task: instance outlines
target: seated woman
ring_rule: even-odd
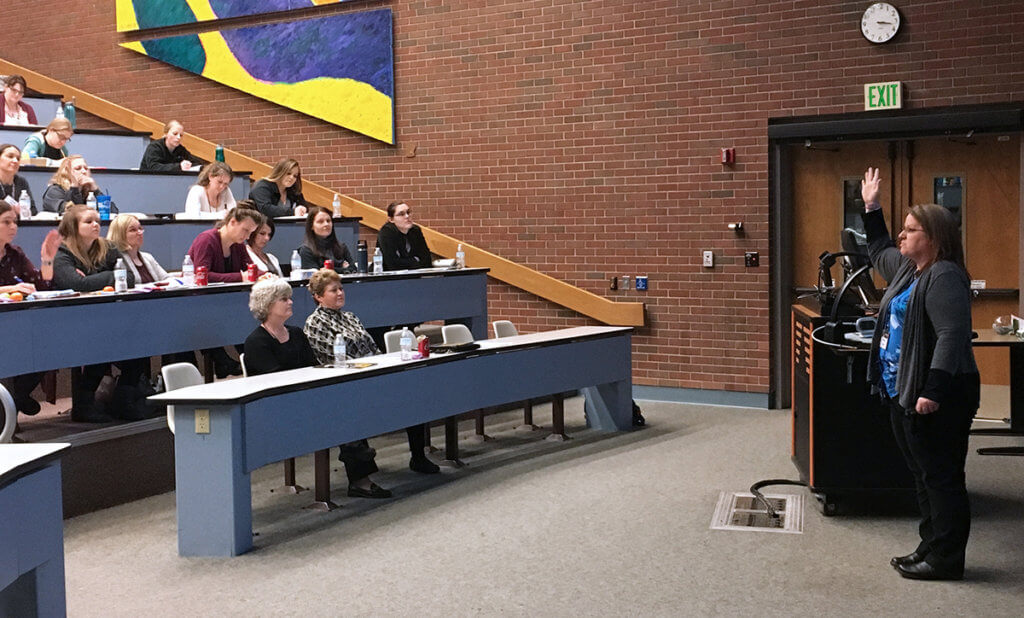
[[[32,134],[28,137],[22,150],[22,160],[44,158],[48,160],[47,164],[49,165],[68,156],[67,144],[71,139],[74,132],[69,121],[65,118],[60,117],[54,119],[41,131]]]
[[[297,248],[303,269],[313,268],[318,269],[324,267],[325,260],[332,260],[334,264],[333,269],[339,273],[351,273],[356,271],[355,261],[346,245],[338,241],[333,228],[333,219],[331,211],[325,208],[317,206],[312,206],[307,215],[303,245]]]
[[[233,172],[227,164],[219,161],[205,166],[198,176],[197,183],[190,188],[185,203],[185,214],[192,218],[221,218],[225,212],[236,206],[236,201],[229,186],[233,178]]]
[[[255,202],[257,209],[268,218],[288,216],[304,216],[307,212],[307,205],[302,194],[301,172],[298,163],[295,159],[287,158],[280,161],[276,164],[268,176],[256,182],[251,189],[249,198]]]
[[[55,256],[53,283],[57,289],[71,289],[82,292],[96,291],[114,284],[114,269],[120,254],[112,244],[101,238],[98,212],[77,203],[67,208],[58,228],[63,241]],[[110,415],[126,420],[137,420],[149,417],[151,412],[145,403],[145,393],[139,389],[140,378],[147,373],[148,359],[131,359],[117,362],[120,374],[109,409]],[[81,379],[73,382],[71,420],[78,422],[107,422],[111,420],[101,403],[95,399],[95,392],[107,371],[108,363],[83,367]],[[132,271],[128,269],[127,276],[128,287],[134,286],[135,280]]]
[[[393,202],[387,206],[388,222],[379,230],[377,245],[382,251],[384,271],[425,268],[431,266],[431,254],[421,229],[412,222],[410,207],[404,202]]]
[[[0,293],[19,293],[25,296],[33,293],[38,289],[49,289],[53,275],[53,262],[60,243],[60,236],[56,230],[51,230],[44,239],[40,252],[41,266],[38,271],[19,247],[12,244],[18,230],[18,213],[15,207],[6,201],[0,200]],[[32,415],[39,413],[40,405],[31,397],[31,393],[40,381],[42,373],[33,373],[13,377],[9,379],[11,393],[17,409],[25,414]]]
[[[19,200],[22,192],[26,192],[32,203],[31,211],[34,216],[37,212],[30,188],[26,179],[18,174],[21,163],[21,152],[17,147],[11,144],[1,144],[0,149],[0,199],[15,208],[19,208]],[[20,216],[20,211],[16,210],[15,217]]]
[[[182,136],[184,132],[183,125],[175,119],[165,124],[165,135],[160,139],[151,141],[145,151],[138,169],[144,171],[165,171],[169,172],[188,171],[201,165],[201,161],[193,156],[181,143]]]
[[[273,254],[266,251],[266,247],[275,234],[276,229],[272,219],[266,219],[263,224],[247,239],[246,248],[250,258],[260,271],[265,271],[283,278],[283,273],[278,258]],[[243,200],[244,203],[250,200]]]
[[[22,101],[27,88],[26,82],[22,76],[17,74],[11,74],[4,80],[3,105],[3,113],[0,117],[0,124],[12,126],[38,126],[38,120],[32,107]]]
[[[381,353],[379,349],[356,315],[342,310],[346,301],[340,277],[334,270],[320,269],[309,280],[309,290],[318,306],[306,320],[303,331],[319,363],[333,362],[333,344],[336,336],[340,334],[345,338],[347,358],[357,358]],[[427,458],[424,451],[426,444],[424,425],[417,425],[406,429],[411,454],[410,469],[423,473],[438,473],[439,467]]]
[[[72,155],[62,160],[43,195],[43,211],[63,213],[66,203],[71,202],[77,204],[85,203],[90,192],[97,196],[102,194],[96,182],[91,176],[87,161],[80,155]]]
[[[150,283],[167,279],[168,274],[150,253],[141,251],[144,241],[144,227],[136,216],[128,214],[120,214],[110,223],[106,239],[111,242],[123,258],[128,270],[133,276],[137,284]]]
[[[316,363],[313,352],[302,329],[284,324],[292,315],[292,289],[288,282],[278,278],[260,281],[253,286],[250,299],[250,309],[260,324],[245,340],[246,362],[249,375],[256,375],[311,366]],[[344,462],[349,484],[348,493],[349,497],[386,498],[391,497],[391,492],[370,481],[369,475],[379,470],[374,461],[375,453],[364,440],[340,446],[339,459]]]

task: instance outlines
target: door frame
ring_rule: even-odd
[[[791,331],[789,298],[792,287],[793,247],[793,172],[789,149],[794,144],[871,140],[896,140],[912,138],[955,136],[984,133],[1021,133],[1024,129],[1024,102],[943,107],[873,112],[768,118],[769,155],[769,235],[770,275],[769,408],[789,407],[791,400],[791,369],[789,358]],[[1019,288],[1024,287],[1024,258],[1021,262]],[[1022,153],[1022,184],[1024,188],[1024,153]],[[1024,215],[1020,225],[1024,231]],[[1024,232],[1019,241],[1024,244]],[[1024,203],[1018,208],[1024,212]]]

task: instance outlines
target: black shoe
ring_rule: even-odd
[[[963,577],[963,569],[955,570],[940,569],[932,566],[926,561],[920,561],[915,563],[900,565],[896,565],[896,570],[905,578],[919,580],[961,580]]]
[[[371,482],[369,489],[364,489],[353,486],[349,486],[347,494],[350,497],[354,497],[374,499],[384,499],[392,497],[392,492],[377,485]]]
[[[925,560],[926,555],[919,553],[916,550],[908,555],[893,557],[890,561],[891,566],[895,568],[901,565],[907,565]]]
[[[34,416],[40,412],[41,408],[40,404],[32,397],[21,398],[15,399],[15,405],[17,410],[22,413],[30,416]]]
[[[104,406],[94,403],[73,406],[71,412],[71,419],[73,422],[88,423],[111,423],[116,420],[104,412]]]
[[[424,457],[412,457],[409,464],[409,468],[413,471],[424,474],[432,474],[439,473],[440,469],[438,465],[434,463],[424,456]]]
[[[231,376],[236,376],[243,374],[240,362],[230,359],[220,363],[215,363],[215,374],[218,379],[222,379]]]

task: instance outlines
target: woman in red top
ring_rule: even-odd
[[[242,274],[252,262],[244,244],[249,236],[264,223],[264,217],[258,211],[241,207],[237,207],[230,210],[216,226],[199,234],[192,244],[188,254],[192,259],[195,268],[207,267],[209,282],[242,282]]]

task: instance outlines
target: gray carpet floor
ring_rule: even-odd
[[[269,491],[281,481],[279,465],[261,469],[253,476],[255,551],[230,560],[177,557],[173,492],[66,521],[67,607],[71,616],[326,616],[498,615],[567,616],[794,615],[1021,616],[1024,606],[1024,458],[977,456],[976,446],[1020,444],[1020,439],[974,437],[967,471],[975,515],[965,582],[915,582],[900,578],[888,564],[890,556],[911,551],[916,544],[916,520],[910,515],[823,516],[808,494],[803,534],[710,530],[711,518],[721,491],[745,491],[755,480],[798,477],[789,457],[789,412],[643,402],[648,427],[623,434],[601,434],[585,429],[580,398],[567,401],[567,423],[574,440],[557,444],[513,431],[518,415],[509,411],[488,421],[494,442],[464,445],[468,466],[428,477],[410,472],[404,435],[374,439],[381,471],[374,478],[397,495],[386,501],[348,499],[341,470],[333,475],[336,500],[344,507],[326,514],[302,509],[310,494],[283,495]],[[300,481],[312,482],[311,457],[300,458]],[[807,492],[797,487],[776,487],[772,493]],[[541,406],[537,422],[548,422],[551,413]]]

